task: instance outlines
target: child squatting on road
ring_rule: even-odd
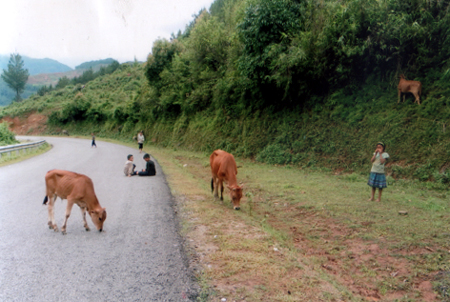
[[[127,160],[124,167],[124,172],[126,176],[130,177],[137,174],[137,173],[135,170],[136,165],[134,164],[133,163],[134,158],[133,155],[129,154],[127,157]]]
[[[368,185],[372,187],[371,194],[371,198],[368,200],[373,202],[376,189],[377,187],[379,190],[379,195],[376,201],[379,202],[381,201],[382,192],[383,188],[386,188],[387,186],[385,174],[385,164],[389,158],[389,154],[385,150],[385,145],[382,141],[376,144],[376,148],[371,159],[372,164],[372,168],[370,174]]]

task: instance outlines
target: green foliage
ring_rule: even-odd
[[[95,79],[96,77],[92,68],[89,69],[83,72],[83,74],[79,77],[75,77],[70,81],[74,84],[84,84]]]
[[[275,62],[288,50],[296,32],[301,30],[303,22],[303,5],[296,1],[286,0],[262,0],[260,1],[255,1],[247,7],[244,18],[238,26],[238,33],[241,39],[243,46],[243,50],[241,55],[237,61],[238,69],[243,76],[249,79],[252,84],[251,88],[255,94],[264,101],[260,106],[276,106],[279,108],[280,101],[286,98],[289,91],[290,80],[283,85],[288,85],[288,87],[284,87],[284,93],[278,89],[282,84],[275,85],[276,80],[280,78],[271,76],[272,70],[278,69]]]
[[[53,86],[51,84],[48,86],[44,85],[40,87],[37,91],[37,94],[40,96],[42,96],[49,92],[53,90]]]
[[[161,88],[161,78],[160,74],[165,68],[169,67],[172,60],[175,55],[181,51],[181,45],[175,40],[172,42],[170,42],[165,39],[161,39],[154,42],[151,55],[148,56],[147,63],[146,72],[146,76],[150,84],[158,89]]]
[[[9,130],[8,125],[6,122],[2,122],[1,124],[0,122],[0,146],[11,145],[17,143],[19,142],[15,139],[15,135]]]
[[[281,165],[288,164],[291,162],[291,154],[285,150],[279,145],[268,145],[268,146],[264,148],[261,152],[259,152],[256,158],[256,160],[261,162],[265,162],[269,164],[277,164]]]
[[[160,39],[155,42],[145,65],[141,67],[137,62],[100,68],[98,72],[90,70],[56,90],[42,88],[42,92],[25,102],[8,106],[0,114],[14,116],[34,111],[38,111],[48,115],[51,129],[61,128],[88,133],[94,128],[112,136],[130,137],[139,129],[145,129],[156,143],[166,146],[184,147],[209,152],[218,148],[270,164],[321,167],[339,171],[368,173],[374,145],[379,140],[386,141],[391,159],[387,170],[394,180],[411,177],[421,181],[432,181],[443,186],[449,183],[446,167],[450,152],[449,120],[450,116],[450,51],[448,2],[419,0],[411,2],[396,0],[382,1],[370,0],[318,1],[300,0],[216,0],[209,11],[201,10],[182,33],[174,34],[171,40]],[[421,106],[414,105],[412,96],[407,96],[405,103],[397,104],[397,76],[404,72],[409,79],[421,80],[424,86]]]
[[[4,81],[0,77],[0,106],[5,106],[9,104],[16,99],[16,95],[14,91],[10,89]],[[21,94],[21,98],[25,99],[36,93],[39,88],[39,86],[33,85],[26,83],[24,92]]]
[[[10,57],[7,70],[3,69],[3,74],[2,72],[1,77],[6,84],[17,93],[15,99],[17,102],[21,101],[20,94],[24,91],[29,75],[28,70],[24,68],[24,64],[21,57],[18,53],[16,54],[11,54]]]
[[[63,77],[59,79],[57,84],[55,85],[55,89],[61,89],[65,87],[70,84],[70,80],[67,76],[63,76]]]

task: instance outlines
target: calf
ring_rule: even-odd
[[[45,174],[46,190],[46,195],[43,202],[44,206],[49,201],[48,208],[49,219],[48,222],[49,228],[57,232],[58,230],[54,217],[54,211],[53,209],[56,198],[67,199],[67,205],[64,223],[61,229],[62,234],[66,234],[66,225],[74,203],[75,203],[80,207],[86,231],[90,230],[86,220],[86,211],[87,211],[97,229],[101,232],[103,229],[103,224],[106,219],[106,209],[101,207],[95,194],[92,180],[88,177],[84,175],[64,170],[51,170]]]
[[[411,93],[413,94],[415,98],[415,102],[417,102],[420,106],[420,97],[422,90],[422,86],[421,82],[417,81],[414,81],[406,80],[403,74],[401,75],[400,76],[400,80],[398,86],[398,104],[400,101],[401,95],[404,94],[403,97],[403,103],[405,100],[405,94],[407,93]]]
[[[233,155],[222,150],[215,150],[210,157],[210,163],[212,175],[211,184],[211,188],[214,193],[214,197],[218,198],[218,190],[220,186],[221,195],[220,199],[223,200],[223,181],[227,182],[227,187],[230,191],[230,196],[235,210],[240,210],[240,201],[242,197],[242,193],[243,187],[238,185],[236,177],[237,173],[237,167]]]

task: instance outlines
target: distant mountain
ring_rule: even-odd
[[[55,73],[71,71],[74,69],[57,61],[52,59],[47,58],[41,59],[36,59],[24,56],[22,56],[23,62],[24,60],[24,65],[25,69],[28,69],[30,75],[34,75],[44,73]],[[9,61],[10,57],[9,55],[0,55],[0,74],[3,69],[7,69],[7,65]]]
[[[50,85],[55,86],[59,80],[61,78],[65,76],[71,79],[75,77],[80,77],[87,69],[92,68],[94,72],[99,70],[102,66],[106,66],[117,60],[111,58],[87,62],[78,65],[75,70],[55,60],[49,59],[35,59],[24,56],[22,56],[24,63],[24,67],[29,70],[30,75],[24,93],[21,95],[23,99],[27,98],[38,90],[42,85]],[[15,96],[14,91],[8,87],[4,81],[0,78],[0,106],[6,106],[12,102]],[[4,69],[7,69],[7,65],[10,57],[9,55],[0,55],[0,75]]]
[[[92,61],[83,63],[75,67],[76,70],[83,69],[87,69],[91,68],[95,69],[96,67],[100,68],[100,66],[104,65],[108,65],[117,60],[115,60],[111,58],[106,58],[108,59],[98,60]]]

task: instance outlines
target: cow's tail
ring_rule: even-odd
[[[43,205],[46,205],[48,201],[48,196],[45,196],[43,203]]]
[[[214,180],[212,177],[211,182],[211,189],[213,193],[214,190]]]

